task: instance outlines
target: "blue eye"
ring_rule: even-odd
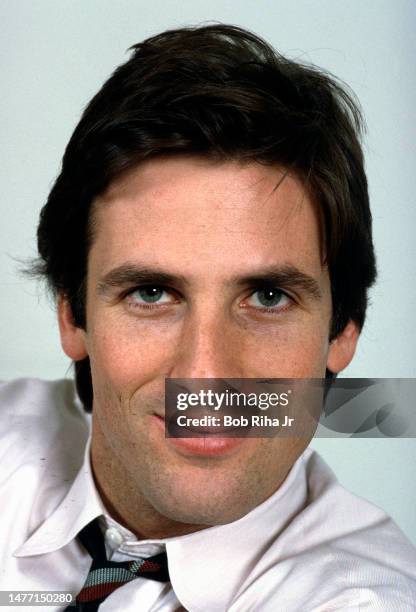
[[[290,299],[284,292],[277,288],[273,287],[268,287],[256,291],[250,296],[248,300],[251,304],[250,305],[257,308],[274,309],[278,310],[277,306],[281,308],[286,308],[290,302]]]
[[[149,286],[140,287],[129,294],[129,300],[135,303],[156,304],[163,304],[168,303],[173,300],[166,290],[160,287],[156,286]]]

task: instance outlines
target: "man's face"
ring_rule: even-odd
[[[165,436],[160,417],[164,412],[164,378],[205,378],[324,377],[327,364],[334,370],[344,368],[354,352],[339,360],[339,347],[329,344],[331,301],[329,274],[322,262],[319,227],[314,206],[299,179],[288,174],[276,189],[284,173],[278,169],[258,164],[216,163],[201,158],[177,157],[150,160],[111,185],[107,192],[94,203],[93,243],[89,255],[87,286],[87,329],[62,332],[64,347],[72,358],[84,352],[90,357],[94,394],[93,419],[93,465],[99,476],[102,457],[107,457],[107,469],[119,475],[124,496],[138,497],[163,516],[182,523],[206,525],[228,522],[242,516],[276,490],[308,441],[288,438],[247,438],[241,443],[209,455],[179,446]]]

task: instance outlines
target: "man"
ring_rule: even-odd
[[[60,173],[41,214],[38,236],[40,258],[37,268],[56,293],[63,350],[75,362],[77,390],[86,412],[92,411],[92,431],[69,382],[20,381],[3,386],[5,473],[2,496],[8,530],[3,546],[0,583],[3,590],[67,590],[76,593],[79,610],[175,610],[205,611],[414,610],[416,603],[416,552],[384,512],[344,491],[322,460],[308,449],[306,437],[230,438],[208,434],[202,438],[165,438],[165,378],[321,378],[339,373],[352,359],[365,316],[367,292],[376,277],[368,196],[360,143],[361,116],[350,96],[331,77],[285,59],[254,35],[234,27],[219,25],[166,32],[135,46],[132,58],[117,70],[89,104],[68,145]],[[54,600],[56,610],[67,606]]]

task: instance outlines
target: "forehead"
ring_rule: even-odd
[[[206,273],[226,267],[233,268],[281,263],[321,268],[320,230],[315,207],[301,180],[282,169],[257,163],[217,162],[195,157],[155,158],[143,163],[110,185],[106,192],[95,201],[93,210],[94,232],[92,255],[99,256],[103,266],[141,258],[150,259],[159,265],[192,265],[193,271],[205,269]]]

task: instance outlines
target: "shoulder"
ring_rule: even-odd
[[[298,519],[308,526],[315,526],[314,535],[310,534],[308,540],[310,545],[315,545],[321,542],[340,542],[354,541],[353,549],[358,551],[357,547],[359,542],[363,542],[363,548],[369,555],[367,536],[374,533],[378,535],[377,542],[372,542],[372,550],[387,553],[385,539],[392,535],[395,541],[401,545],[401,551],[416,555],[416,549],[408,540],[390,517],[380,508],[363,498],[350,492],[339,483],[334,473],[317,452],[308,449],[303,456],[308,486],[308,498],[306,507]],[[416,578],[416,566],[411,574]]]
[[[272,611],[277,604],[289,612],[300,609],[315,610],[375,610],[409,612],[416,610],[416,550],[394,522],[384,511],[367,501],[349,492],[340,485],[332,471],[315,451],[307,450],[302,458],[309,496],[304,507],[265,553],[251,575],[251,588],[260,598],[261,610]]]
[[[84,449],[89,435],[89,418],[84,412],[75,392],[74,384],[72,380],[44,381],[36,379],[19,379],[0,384],[0,498],[3,507],[5,503],[20,515],[24,512],[28,513],[28,520],[33,527],[59,503],[83,462]]]
[[[331,469],[315,451],[309,451],[304,455],[309,486],[309,499],[303,515],[300,519],[308,533],[315,532],[315,537],[309,537],[309,552],[313,549],[323,554],[322,572],[329,579],[335,578],[343,592],[356,588],[355,596],[364,610],[366,605],[385,610],[416,610],[416,549],[392,519],[380,508],[347,490],[339,483]]]
[[[74,444],[79,447],[79,442],[88,435],[89,421],[76,394],[73,380],[44,381],[36,379],[18,379],[13,381],[0,384],[0,435],[2,452],[7,460],[6,447],[13,456],[17,453],[22,458],[40,449],[47,450],[59,435],[63,445]],[[19,459],[14,456],[14,463]]]
[[[49,381],[31,378],[20,378],[8,382],[0,381],[0,417],[9,414],[10,416],[20,414],[41,416],[45,416],[48,411],[55,413],[64,411],[79,412],[81,405],[76,395],[74,383],[71,379],[62,379],[54,381]]]

